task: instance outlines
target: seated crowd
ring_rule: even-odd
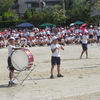
[[[65,28],[61,27],[60,28],[52,27],[54,28],[46,27],[45,29],[41,29],[35,28],[31,30],[26,29],[22,30],[19,30],[15,29],[11,31],[9,30],[4,30],[2,33],[0,30],[0,48],[3,48],[8,46],[9,44],[8,40],[7,42],[6,39],[7,41],[10,37],[14,37],[15,39],[15,46],[26,47],[32,47],[37,45],[38,46],[43,46],[47,45],[47,46],[51,45],[52,41],[52,37],[55,36],[59,37],[58,38],[58,40],[59,44],[63,45],[76,44],[81,44],[82,36],[82,29],[81,29],[78,27],[63,27]],[[90,43],[90,42],[92,43],[96,42],[99,43],[100,33],[100,28],[98,27],[96,28],[92,28],[92,30],[90,30],[90,28],[87,29],[88,31],[89,32],[89,30],[93,32],[93,38],[90,39],[91,40],[87,42]],[[90,34],[88,33],[88,37],[90,38]]]

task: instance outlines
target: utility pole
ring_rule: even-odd
[[[64,14],[65,16],[65,4],[64,0],[63,1],[63,6]]]

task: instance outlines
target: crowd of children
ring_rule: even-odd
[[[82,36],[83,32],[82,34],[83,29],[79,27],[64,27],[64,28],[62,27],[58,28],[54,27],[50,28],[51,27],[47,27],[44,29],[33,28],[32,30],[28,30],[27,28],[22,30],[13,29],[12,31],[10,30],[4,30],[2,33],[0,30],[0,48],[3,48],[8,46],[9,44],[9,42],[4,40],[8,40],[10,37],[14,37],[15,39],[15,46],[20,47],[32,47],[37,45],[38,46],[43,46],[47,45],[47,46],[51,45],[52,41],[52,37],[57,35],[59,44],[63,45],[78,44],[82,43]],[[93,27],[91,24],[89,28],[86,27],[86,28],[88,32],[87,37],[89,37],[90,38],[88,42],[89,43],[92,45],[92,43],[97,42],[95,43],[99,43],[100,35],[100,28],[98,27]]]

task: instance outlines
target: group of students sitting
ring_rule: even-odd
[[[1,48],[7,47],[9,44],[9,42],[4,40],[8,39],[10,37],[14,37],[15,39],[15,46],[24,47],[42,46],[46,46],[47,44],[47,46],[51,45],[52,41],[52,37],[55,36],[59,37],[58,38],[58,40],[59,44],[63,45],[76,44],[81,44],[82,40],[82,30],[81,30],[76,27],[77,28],[69,28],[71,29],[63,28],[57,28],[57,29],[56,33],[49,30],[51,29],[47,28],[46,32],[45,29],[41,30],[35,30],[32,32],[31,32],[28,30],[27,29],[24,33],[22,30],[19,30],[17,33],[14,29],[12,32],[12,33],[9,31],[4,32],[6,33],[1,34],[3,32],[0,32],[0,49]],[[88,30],[88,34],[87,36],[92,39],[89,39],[91,40],[87,42],[89,43],[93,43],[95,42],[99,43],[100,33],[100,28],[94,29],[90,27]],[[91,33],[92,33],[92,37],[91,37]]]

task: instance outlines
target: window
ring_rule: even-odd
[[[27,6],[29,8],[31,8],[31,3],[28,3]]]

